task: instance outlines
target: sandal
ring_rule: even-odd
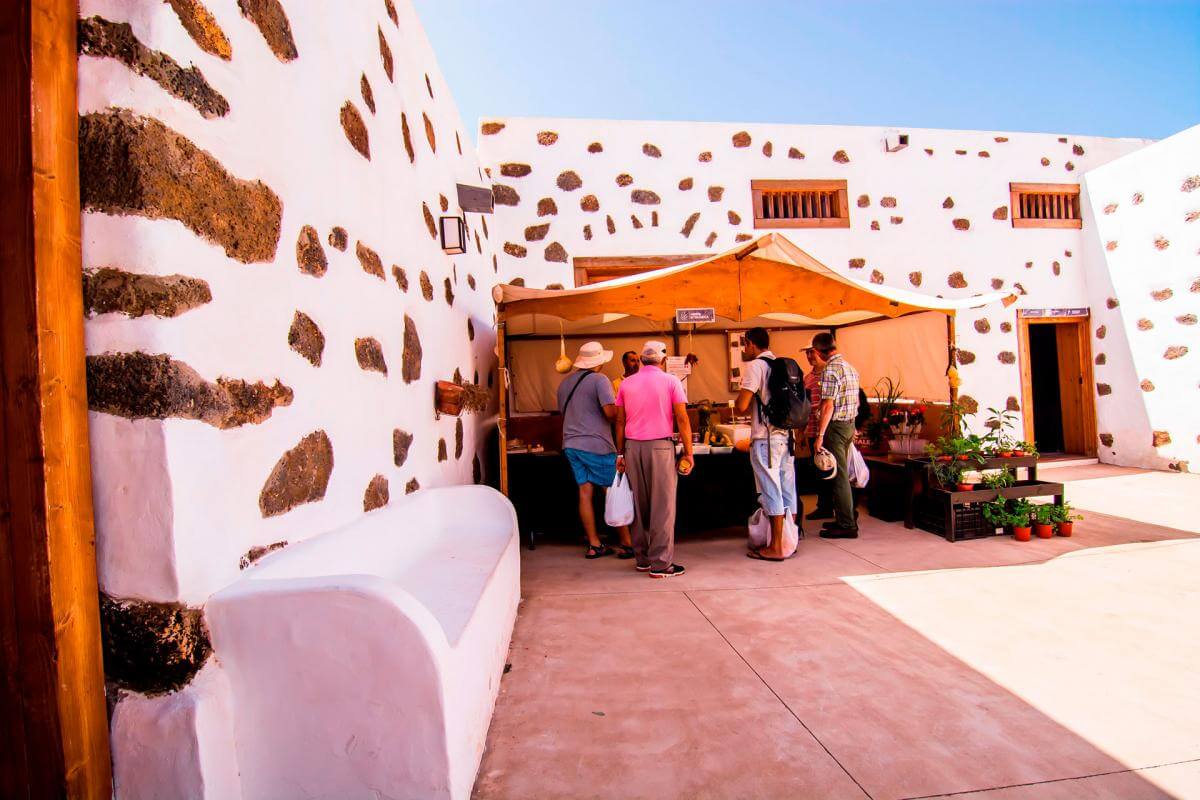
[[[611,555],[614,551],[609,547],[603,545],[599,546],[593,546],[589,545],[584,557],[589,560]]]
[[[746,554],[747,557],[756,560],[772,562],[782,562],[786,560],[785,558],[769,557],[765,555],[759,550],[749,550]]]
[[[636,557],[632,546],[622,546],[619,547],[618,559],[626,560]]]

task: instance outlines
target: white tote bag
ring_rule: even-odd
[[[605,507],[605,523],[613,528],[631,524],[634,517],[634,507],[632,491],[629,486],[627,476],[623,473],[618,473],[612,485],[607,492]]]
[[[749,546],[755,549],[760,549],[770,544],[771,534],[770,520],[760,506],[748,520],[749,540]],[[783,557],[790,557],[797,549],[799,537],[799,531],[790,514],[784,514],[783,547]]]
[[[864,458],[855,445],[851,444],[849,451],[849,455],[847,467],[849,481],[852,487],[861,489],[867,486],[870,476],[869,470]]]

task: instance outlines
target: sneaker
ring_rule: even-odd
[[[656,579],[663,578],[667,578],[680,575],[684,573],[686,569],[681,565],[677,564],[673,564],[665,570],[650,570],[650,577]]]
[[[829,539],[854,539],[858,538],[858,528],[840,528],[835,526],[826,528],[820,532],[819,537]]]
[[[642,572],[647,572],[651,570],[650,565],[644,565],[636,564],[635,567],[637,571]]]
[[[805,519],[812,521],[826,519],[831,519],[834,515],[833,510],[831,509],[815,508],[814,510],[805,516]]]

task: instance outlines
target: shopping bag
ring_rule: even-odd
[[[747,525],[749,533],[749,546],[755,549],[762,549],[770,544],[771,534],[770,519],[760,506],[750,517]],[[783,557],[789,557],[797,550],[799,538],[799,531],[790,513],[785,513],[784,518],[783,541]]]
[[[632,491],[629,486],[627,476],[623,473],[618,473],[612,485],[607,492],[605,507],[605,523],[612,527],[626,526],[632,523],[634,516],[634,507]]]
[[[865,488],[869,482],[870,473],[864,458],[855,445],[851,444],[849,449],[848,468],[848,476],[850,483],[853,488]]]

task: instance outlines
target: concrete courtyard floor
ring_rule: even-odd
[[[476,798],[922,798],[951,796],[983,800],[1200,798],[1200,477],[1096,466],[1058,468],[1045,476],[1068,482],[1067,498],[1086,514],[1073,538],[1018,543],[1007,537],[951,544],[933,535],[862,516],[859,540],[827,541],[810,534],[793,559],[778,565],[745,559],[743,530],[682,539],[675,554],[689,569],[681,578],[654,581],[615,558],[585,561],[578,546],[546,545],[523,553],[523,600],[476,790]]]

